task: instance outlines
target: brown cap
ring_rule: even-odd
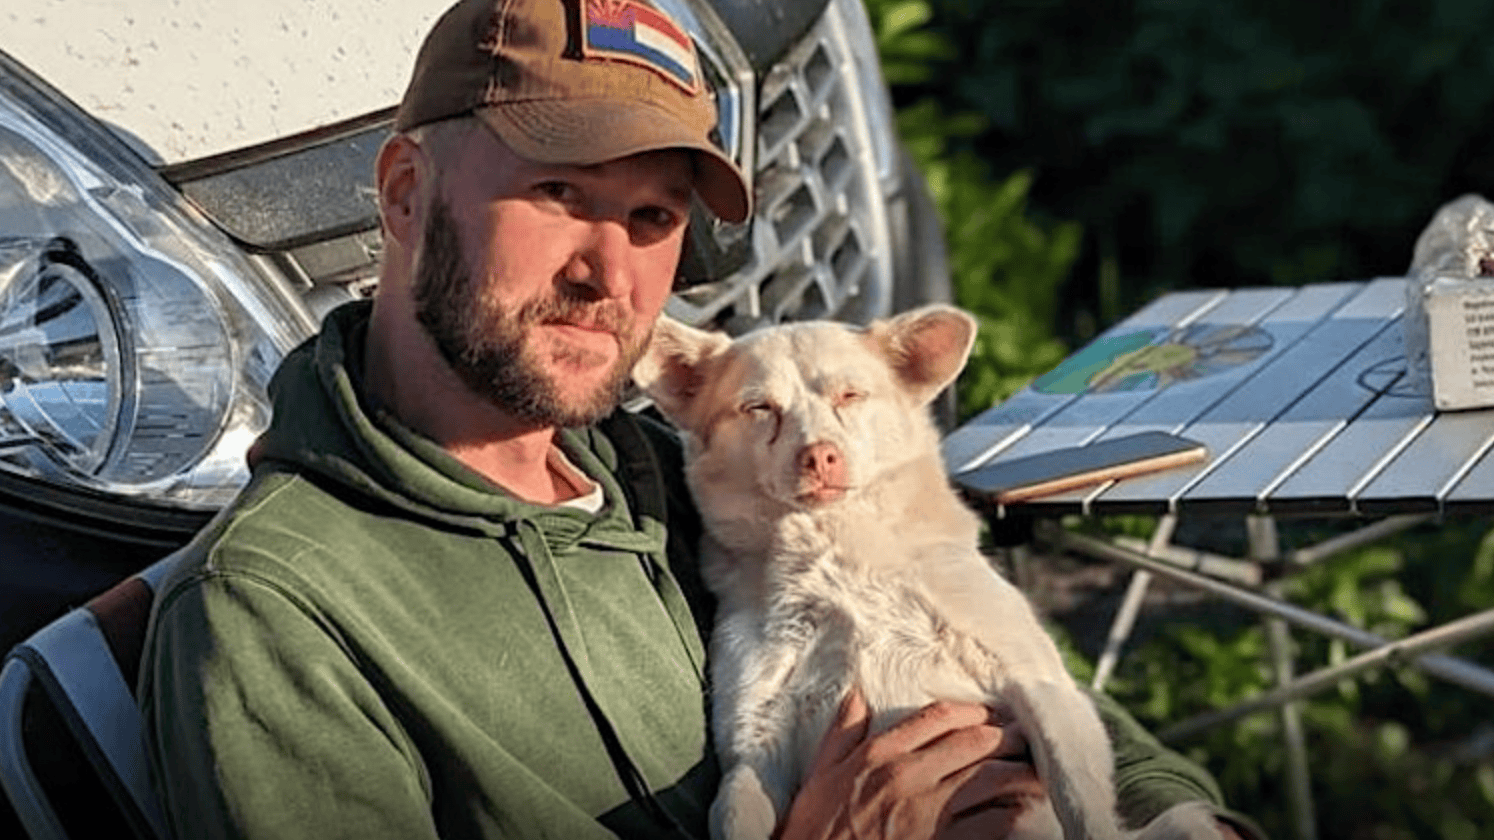
[[[702,77],[693,43],[680,26],[658,9],[640,0],[461,0],[439,19],[420,49],[412,77],[396,116],[395,127],[398,131],[471,112],[480,117],[517,155],[543,163],[591,165],[651,150],[678,148],[696,151],[696,192],[716,215],[729,222],[743,222],[750,213],[750,186],[738,166],[710,139],[718,119],[712,93]]]

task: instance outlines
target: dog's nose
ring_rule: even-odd
[[[832,487],[844,487],[846,480],[845,458],[840,449],[834,444],[826,442],[817,442],[809,445],[800,451],[798,461],[801,473],[816,480],[824,485]]]

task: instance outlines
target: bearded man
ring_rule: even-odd
[[[635,0],[462,0],[437,23],[424,45],[376,171],[384,246],[377,296],[332,311],[317,336],[286,358],[273,383],[274,422],[251,450],[252,482],[196,540],[157,598],[139,688],[154,769],[176,837],[271,838],[702,837],[718,775],[708,736],[704,638],[711,608],[693,567],[699,526],[683,485],[677,440],[666,427],[616,409],[620,392],[673,286],[693,197],[730,222],[750,215],[748,181],[710,139],[716,111],[698,70],[592,45],[583,35],[627,12],[668,36],[689,41],[664,14]],[[1018,734],[977,705],[937,703],[889,732],[866,738],[865,708],[848,701],[812,775],[781,827],[782,838],[850,836],[852,829],[993,837],[1040,791]],[[1140,766],[1171,785],[1157,801],[1211,796],[1208,780],[1157,752]]]

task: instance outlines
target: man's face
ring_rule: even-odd
[[[476,127],[452,157],[452,170],[443,174],[443,190],[430,207],[415,270],[414,291],[417,317],[447,362],[468,388],[518,419],[540,426],[574,426],[593,422],[613,409],[672,287],[688,215],[691,168],[685,152],[656,152],[589,167],[545,165],[518,158],[483,128]]]

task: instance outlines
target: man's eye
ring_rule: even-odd
[[[655,244],[664,240],[677,231],[684,223],[684,215],[662,206],[650,206],[633,210],[630,215],[630,234],[635,244],[646,246]]]
[[[561,181],[546,181],[536,185],[535,191],[542,196],[551,200],[564,202],[573,198],[575,193],[574,188],[571,184]]]
[[[776,409],[771,402],[764,401],[751,401],[742,404],[740,408],[741,413],[756,419],[764,419],[772,417],[776,415]]]
[[[660,206],[650,206],[633,211],[634,220],[651,229],[661,231],[670,231],[679,223],[680,215],[668,208]]]

